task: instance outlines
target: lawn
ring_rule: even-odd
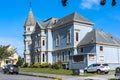
[[[20,72],[31,72],[40,73],[44,73],[55,74],[59,74],[68,75],[72,75],[72,71],[70,70],[61,69],[57,69],[45,68],[20,68]]]
[[[61,69],[57,69],[45,68],[20,68],[20,72],[29,72],[42,73],[55,74],[69,75],[73,75],[72,70]],[[96,76],[100,74],[92,73],[88,73],[81,76],[86,76],[84,77],[89,76]],[[109,74],[114,74],[114,71],[110,71]]]

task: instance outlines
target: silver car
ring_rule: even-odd
[[[110,66],[109,68],[108,64],[104,64],[96,63],[94,64],[92,64],[85,68],[84,71],[86,73],[91,72],[95,72],[99,74],[102,73],[108,74],[110,70]]]

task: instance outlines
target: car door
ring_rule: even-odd
[[[91,65],[87,67],[87,72],[92,72],[93,70],[93,64],[91,64]]]

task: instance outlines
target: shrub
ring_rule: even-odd
[[[52,67],[54,69],[58,69],[62,68],[62,62],[57,62],[53,64]]]
[[[42,68],[48,68],[49,66],[50,65],[46,62],[44,62],[39,66]]]
[[[21,57],[19,56],[18,60],[16,64],[17,65],[21,67],[23,65],[23,61]]]
[[[22,66],[26,68],[27,66],[28,68],[28,63],[26,63]]]
[[[32,68],[39,68],[40,66],[40,64],[38,63],[34,63],[32,66]]]

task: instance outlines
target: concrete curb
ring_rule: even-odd
[[[30,73],[19,73],[20,75],[24,75],[37,77],[49,78],[58,80],[62,80],[62,78],[60,78],[56,76],[57,77],[52,76],[40,75],[38,75]]]

